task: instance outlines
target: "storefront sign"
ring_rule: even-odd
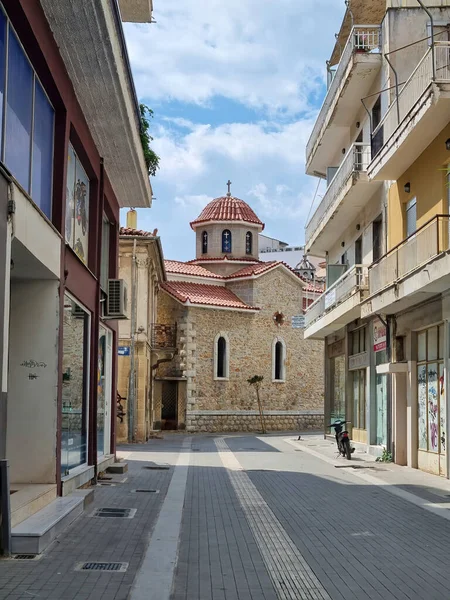
[[[369,366],[369,352],[362,352],[349,357],[349,370],[361,369]]]
[[[380,320],[375,320],[373,326],[374,351],[375,352],[379,352],[385,350],[387,346],[386,327]]]
[[[330,345],[328,349],[328,358],[332,358],[345,354],[345,340],[341,339]]]
[[[336,290],[335,288],[326,293],[325,296],[325,310],[334,304],[335,304],[336,300]]]
[[[291,320],[292,326],[292,328],[296,328],[303,329],[305,328],[305,318],[302,314],[297,316],[293,316]]]
[[[130,354],[130,347],[126,346],[119,346],[118,349],[118,355],[121,356],[129,356]]]

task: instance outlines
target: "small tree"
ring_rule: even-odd
[[[160,158],[152,149],[150,145],[154,138],[149,134],[150,125],[150,121],[153,117],[153,112],[149,107],[144,104],[140,104],[141,121],[142,125],[140,134],[144,155],[145,162],[150,176],[155,176],[159,165]]]
[[[260,398],[259,391],[264,377],[256,375],[247,380],[250,385],[255,387],[256,393],[258,406],[260,417],[262,431],[263,435],[267,433],[265,423],[264,415]]]

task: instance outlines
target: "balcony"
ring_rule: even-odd
[[[435,42],[433,48],[429,48],[409,78],[400,90],[398,95],[390,105],[382,120],[373,133],[372,139],[377,141],[377,151],[368,169],[369,179],[390,180],[397,180],[404,172],[421,154],[448,123],[450,111],[450,42]]]
[[[372,157],[369,144],[355,143],[348,152],[329,185],[325,194],[315,212],[306,226],[305,237],[308,252],[319,255],[324,255],[338,240],[349,225],[357,216],[376,191],[375,184],[370,184],[367,174],[367,168]]]
[[[446,215],[437,215],[412,234],[393,248],[378,261],[369,267],[369,295],[362,308],[362,317],[377,313],[395,313],[415,305],[450,288],[450,258],[449,249],[450,217]]]
[[[154,350],[172,351],[177,348],[177,325],[161,324],[151,324],[151,348]]]
[[[331,164],[336,148],[342,146],[349,127],[353,124],[355,115],[361,109],[361,98],[368,94],[381,67],[382,61],[380,51],[380,27],[376,25],[359,25],[353,27],[341,56],[340,61],[334,73],[322,106],[306,148],[306,172],[311,175],[319,175],[324,176],[327,166]]]
[[[361,303],[367,294],[368,287],[367,276],[367,266],[361,265],[355,265],[347,271],[331,286],[307,309],[305,317],[305,338],[322,339],[361,316]]]

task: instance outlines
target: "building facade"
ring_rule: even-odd
[[[186,263],[166,260],[167,281],[161,284],[158,302],[158,324],[177,329],[177,350],[172,361],[165,362],[158,367],[154,395],[155,428],[195,431],[252,431],[262,429],[255,391],[246,381],[255,375],[264,376],[260,392],[267,430],[292,430],[317,429],[323,425],[322,343],[305,341],[303,334],[303,300],[306,293],[318,295],[321,291],[299,277],[290,267],[278,261],[265,262],[259,261],[258,234],[264,226],[249,206],[229,193],[211,202],[191,224],[196,236],[196,258]]]
[[[450,80],[448,63],[450,11],[449,1],[381,1],[370,4],[350,1],[330,63],[328,91],[307,148],[307,173],[328,179],[326,192],[305,230],[309,252],[320,253],[327,258],[327,290],[307,312],[305,337],[325,340],[326,416],[346,418],[352,423],[353,438],[375,454],[388,447],[396,462],[449,476],[445,445],[448,436],[446,423],[448,335],[446,320],[446,293],[448,281],[443,276],[448,234],[448,173],[450,138],[447,99]]]
[[[175,330],[168,330],[157,325],[157,302],[159,286],[166,278],[161,242],[156,230],[151,233],[137,229],[137,212],[133,210],[127,214],[127,227],[120,228],[119,253],[119,278],[126,280],[130,296],[130,319],[119,322],[118,377],[118,397],[122,414],[117,425],[117,442],[146,442],[153,431],[154,420],[153,409],[154,379],[158,361],[172,358],[176,343],[175,338]],[[172,346],[169,345],[169,332],[172,333]]]
[[[113,294],[118,272],[119,207],[127,206],[151,206],[151,190],[140,139],[140,116],[124,42],[119,4],[112,0],[83,4],[83,10],[75,10],[73,3],[31,0],[6,0],[0,3],[0,63],[2,92],[0,192],[3,210],[0,263],[2,289],[0,295],[2,352],[0,422],[0,458],[8,459],[11,493],[11,523],[13,527],[60,496],[64,496],[95,478],[97,473],[114,461],[117,334],[117,319],[127,316],[120,290]],[[102,74],[102,84],[91,84]]]

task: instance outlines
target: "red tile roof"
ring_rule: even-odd
[[[203,210],[197,219],[189,223],[194,230],[195,225],[205,222],[214,221],[238,221],[245,222],[261,226],[264,230],[264,224],[257,216],[248,204],[242,200],[231,196],[224,196],[215,199],[208,204]]]
[[[277,266],[282,263],[278,261],[271,261],[269,262],[262,262],[247,266],[241,269],[234,273],[227,276],[227,279],[231,279],[241,277],[249,277],[255,275],[259,275]]]
[[[188,302],[192,304],[205,305],[221,308],[230,308],[250,310],[259,310],[258,308],[249,306],[243,302],[230,290],[221,286],[195,283],[178,281],[168,281],[161,284],[163,289],[182,303]]]
[[[140,230],[132,228],[124,227],[120,227],[119,234],[121,236],[144,237],[155,237],[157,234],[158,230],[156,228],[152,233],[142,230]]]
[[[185,264],[203,264],[203,263],[220,261],[227,262],[249,262],[257,264],[263,262],[254,258],[244,257],[240,257],[230,258],[226,255],[222,257],[207,257],[200,259],[192,259]]]
[[[167,273],[179,274],[212,278],[217,279],[222,279],[222,276],[212,272],[199,265],[170,260],[165,260],[165,268]]]

